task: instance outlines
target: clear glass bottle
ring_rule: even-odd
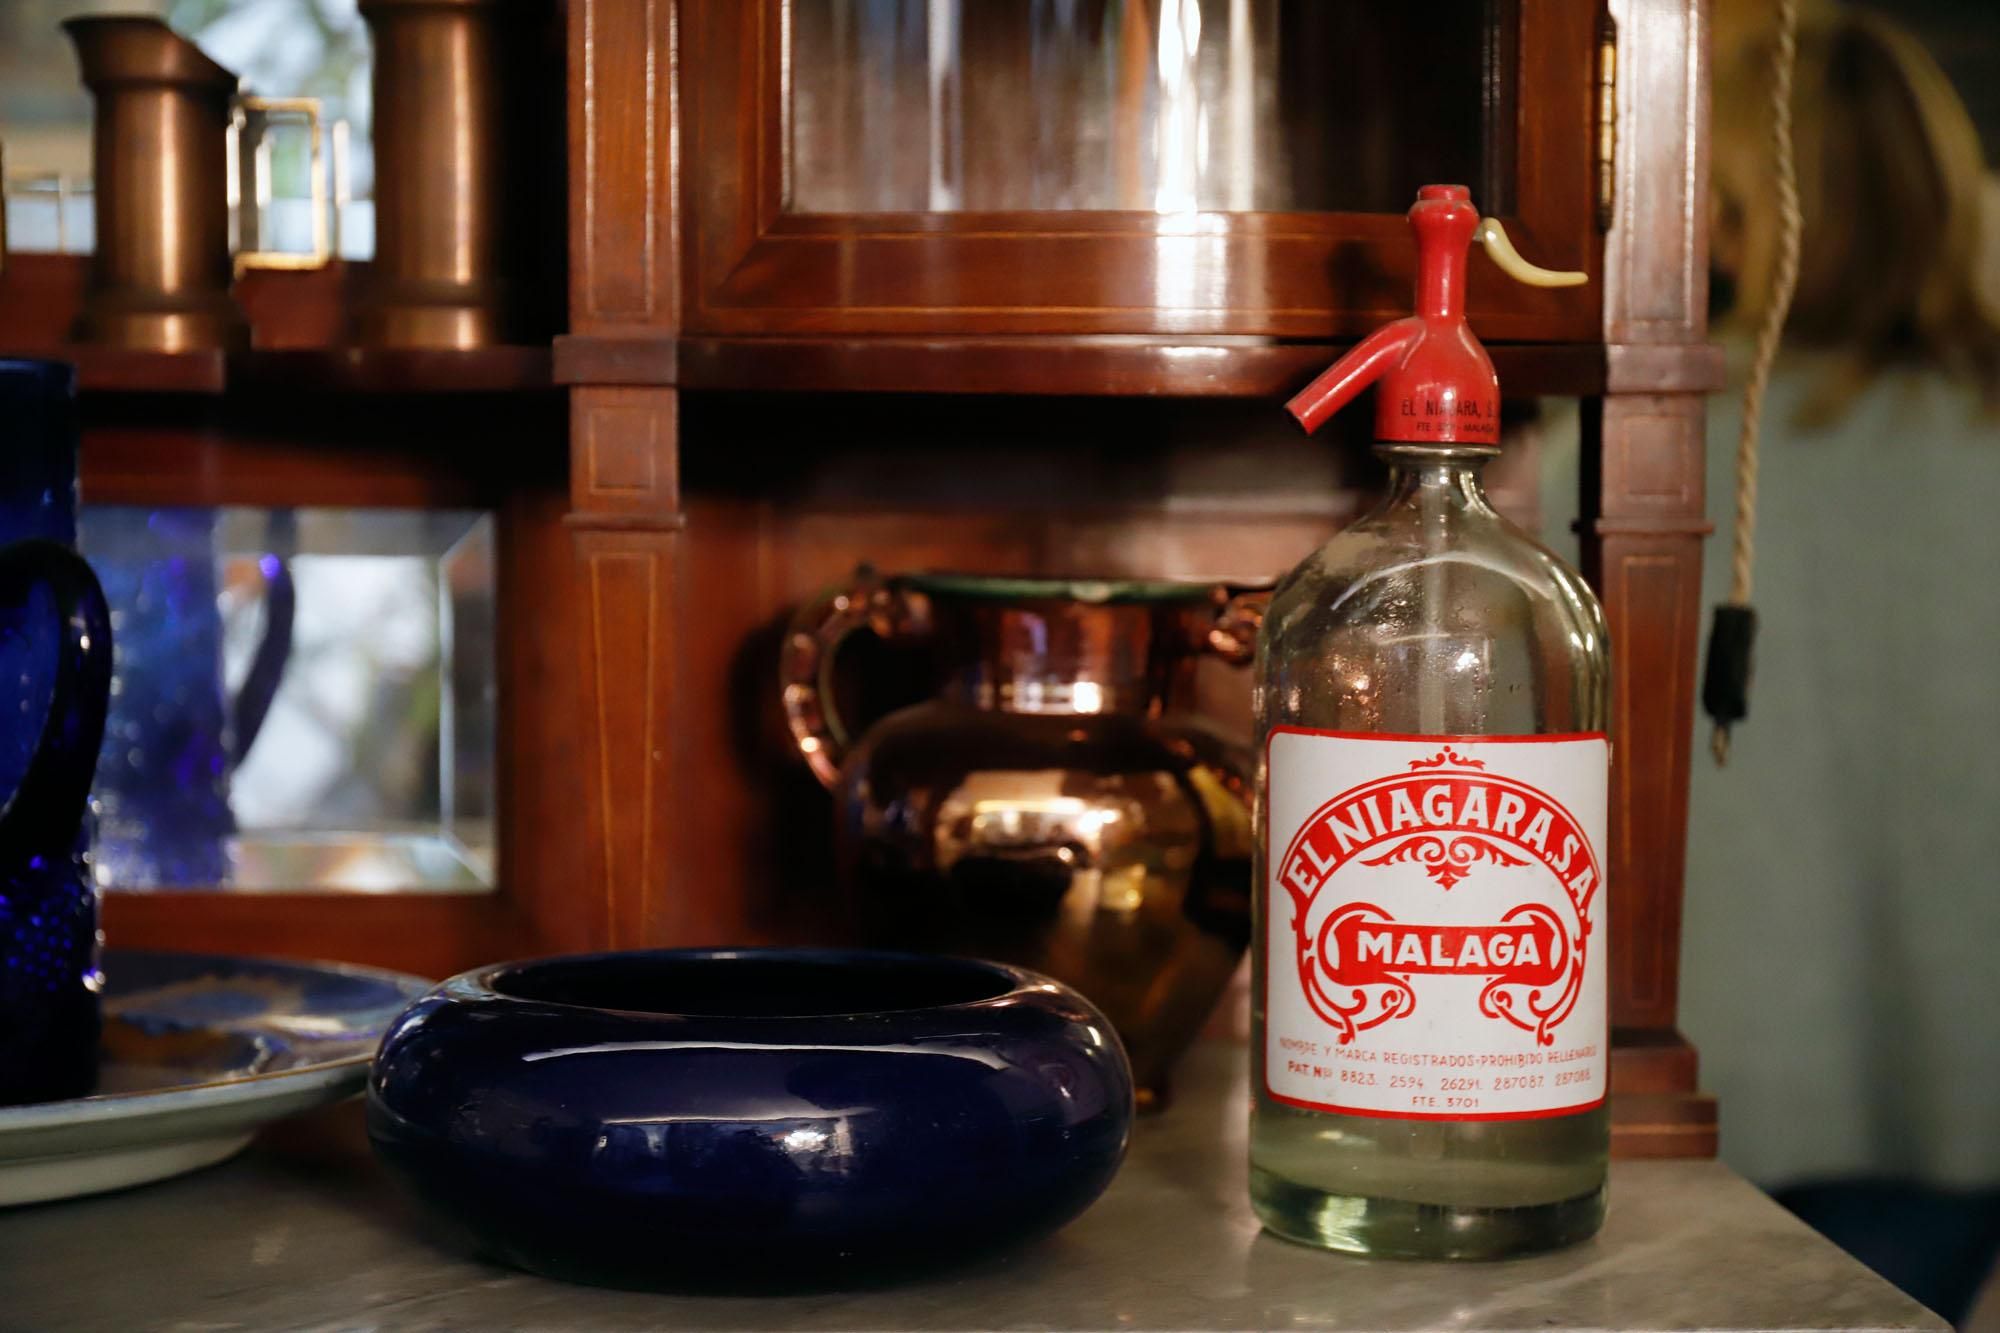
[[[1461,316],[1462,263],[1478,217],[1458,187],[1427,187],[1412,215],[1420,240],[1419,314],[1375,336],[1292,404],[1309,427],[1378,379],[1378,454],[1391,469],[1386,499],[1297,567],[1275,590],[1264,619],[1256,668],[1258,772],[1251,1198],[1266,1227],[1290,1239],[1367,1255],[1484,1258],[1562,1245],[1592,1235],[1602,1220],[1608,1139],[1604,900],[1601,891],[1609,670],[1603,612],[1582,577],[1489,505],[1480,478],[1498,435],[1498,383]]]

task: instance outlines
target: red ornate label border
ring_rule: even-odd
[[[1590,908],[1604,879],[1590,838],[1561,802],[1527,783],[1484,773],[1486,762],[1457,753],[1457,744],[1539,744],[1606,739],[1602,732],[1494,736],[1357,733],[1279,725],[1266,738],[1267,773],[1270,742],[1282,734],[1439,746],[1431,757],[1407,761],[1410,772],[1364,781],[1322,803],[1299,827],[1282,858],[1267,858],[1267,874],[1291,896],[1297,967],[1306,1002],[1345,1046],[1361,1032],[1413,1012],[1417,1002],[1409,974],[1453,971],[1493,977],[1478,999],[1482,1014],[1534,1033],[1537,1045],[1553,1044],[1553,1030],[1573,1010],[1580,994],[1592,926]],[[1576,916],[1573,934],[1547,907],[1523,903],[1489,926],[1423,926],[1400,922],[1374,903],[1349,903],[1334,910],[1315,934],[1306,923],[1311,902],[1341,866],[1354,859],[1367,866],[1414,861],[1447,892],[1481,861],[1514,866],[1531,864],[1495,843],[1511,845],[1555,873]],[[1374,1118],[1485,1121],[1545,1118],[1585,1112],[1604,1104],[1605,1096],[1571,1106],[1508,1112],[1445,1113],[1354,1107],[1290,1097],[1271,1089],[1267,1066],[1264,1092],[1283,1105]],[[1481,807],[1488,817],[1470,823],[1437,815],[1465,809],[1472,791],[1510,794],[1522,803],[1506,831],[1495,831],[1491,798]],[[1351,944],[1368,924],[1391,956],[1368,961],[1355,949],[1330,950],[1328,944],[1342,937]],[[1495,956],[1494,941],[1517,943],[1525,934],[1539,939],[1532,967]],[[1395,816],[1397,796],[1415,808],[1419,788],[1429,800],[1428,819]],[[1428,940],[1429,948],[1399,965],[1394,955]],[[1266,958],[1266,1012],[1277,960]],[[1545,987],[1560,981],[1564,987],[1552,1001],[1540,1003]],[[1346,996],[1339,998],[1319,983],[1322,970]],[[1371,859],[1360,853],[1386,845],[1389,850]],[[1524,818],[1540,836],[1523,838]],[[1257,889],[1270,902],[1272,885]]]

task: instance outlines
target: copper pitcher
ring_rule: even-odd
[[[163,351],[242,346],[248,342],[248,326],[230,294],[233,271],[229,233],[226,144],[237,77],[156,18],[115,15],[67,19],[62,25],[76,47],[83,81],[95,99],[93,154],[97,238],[84,302],[72,336],[78,340]]]
[[[375,260],[355,313],[355,340],[374,345],[464,348],[519,340],[523,332],[518,274],[511,271],[519,244],[516,220],[532,212],[532,205],[508,193],[515,161],[504,142],[509,101],[525,94],[512,85],[523,18],[539,8],[493,0],[361,0],[360,11],[370,28],[374,51],[373,86],[376,215]]]
[[[1144,1106],[1161,1102],[1170,1065],[1196,1035],[1233,974],[1249,937],[1249,752],[1180,709],[1200,653],[1246,662],[1254,639],[1254,603],[1210,584],[917,574],[882,580],[864,568],[853,582],[799,611],[782,652],[784,705],[801,754],[835,794],[838,872],[857,928],[868,944],[978,955],[1033,967],[1081,989],[1111,1018],[1128,1048]],[[884,638],[926,643],[942,671],[937,697],[891,714],[853,740],[839,721],[830,667],[842,639],[866,627]]]

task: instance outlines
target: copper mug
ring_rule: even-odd
[[[238,77],[157,18],[110,15],[68,19],[62,25],[76,47],[83,82],[94,96],[93,160],[97,238],[84,302],[72,335],[78,341],[162,351],[240,347],[248,343],[248,326],[229,289],[241,267],[304,267],[327,260],[317,105],[306,99],[264,99],[238,94]],[[235,247],[232,242],[232,156],[243,157],[242,126],[282,115],[302,115],[312,137],[315,249],[306,257]]]
[[[1211,584],[913,574],[883,580],[864,568],[853,581],[799,611],[781,654],[784,704],[798,749],[836,798],[836,864],[853,920],[867,944],[976,955],[1033,967],[1080,989],[1110,1017],[1129,1051],[1143,1107],[1163,1102],[1169,1067],[1198,1033],[1236,969],[1249,935],[1251,760],[1247,748],[1186,713],[1183,704],[1200,654],[1247,662],[1255,636],[1255,601]],[[854,739],[839,721],[831,668],[841,641],[865,628],[886,639],[926,644],[941,673],[936,697],[890,714]]]
[[[523,97],[524,62],[544,6],[513,0],[361,0],[360,13],[369,26],[374,50],[372,78],[376,213],[374,262],[354,313],[353,337],[363,344],[464,349],[525,339],[522,281],[523,219],[532,220],[533,205],[521,197],[525,154],[506,142]]]

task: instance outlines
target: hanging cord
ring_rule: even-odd
[[[1715,609],[1703,688],[1703,704],[1714,723],[1710,748],[1717,766],[1726,764],[1731,726],[1746,717],[1756,619],[1752,605],[1760,431],[1767,387],[1798,282],[1803,224],[1793,143],[1792,96],[1797,54],[1798,0],[1777,0],[1777,30],[1771,68],[1771,105],[1776,194],[1779,216],[1778,251],[1771,292],[1760,322],[1745,391],[1735,467],[1735,504],[1729,601]]]

